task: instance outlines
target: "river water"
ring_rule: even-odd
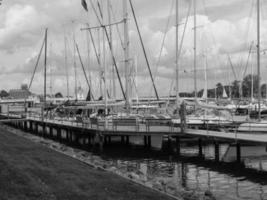
[[[127,147],[113,145],[104,148],[102,152],[96,151],[95,154],[100,156],[104,161],[107,168],[113,168],[120,173],[141,180],[144,184],[176,196],[180,192],[191,192],[190,194],[194,196],[200,196],[207,190],[217,199],[225,200],[226,199],[243,200],[251,199],[256,200],[267,199],[267,154],[265,146],[242,146],[241,151],[243,165],[233,163],[232,161],[235,160],[235,147],[228,144],[220,144],[220,163],[214,162],[214,146],[211,144],[206,144],[203,148],[203,153],[205,156],[205,160],[197,157],[198,153],[198,146],[193,142],[188,143],[186,142],[182,143],[181,154],[180,158],[174,154],[171,155],[167,152],[159,149],[161,138],[152,138],[152,149],[146,150],[141,146],[135,144],[142,144],[141,138],[130,138],[132,145]]]

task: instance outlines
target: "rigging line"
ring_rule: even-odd
[[[252,50],[252,48],[254,44],[254,42],[251,42],[251,43],[248,55],[246,64],[245,69],[243,73],[243,77],[241,78],[244,78],[246,74],[249,62],[250,57]]]
[[[36,62],[32,77],[31,78],[31,79],[29,86],[29,90],[31,88],[34,77],[38,66],[41,55],[44,47],[45,41],[45,40],[44,38],[39,54],[38,55],[37,62]]]
[[[110,39],[108,35],[108,34],[107,30],[105,26],[103,26],[99,17],[96,10],[95,6],[93,4],[92,0],[90,0],[91,6],[96,16],[99,23],[103,28],[108,42],[109,48],[112,58],[113,64],[115,68],[115,69],[118,79],[122,93],[125,100],[126,100],[126,96],[124,91],[121,79],[119,73],[118,68],[115,57],[113,53]]]
[[[236,80],[238,80],[237,77],[236,73],[234,69],[234,66],[233,65],[229,54],[227,54],[230,65],[232,69],[232,71]]]
[[[98,0],[97,3],[97,4],[100,15],[101,19],[103,19],[103,15],[100,3],[99,2]]]
[[[100,17],[99,18],[98,13],[92,1],[93,0],[90,0],[90,3],[93,10],[97,18],[99,24],[102,25]]]
[[[179,49],[178,54],[178,61],[180,58],[181,54],[184,41],[186,31],[189,19],[189,17],[192,5],[192,1],[190,1],[189,4],[188,8],[187,15],[184,28],[181,40]]]
[[[91,94],[93,101],[94,99],[94,97],[92,93],[91,86],[86,73],[83,62],[82,61],[82,60],[79,49],[77,42],[76,45],[75,43],[76,47],[79,58],[83,71],[87,84],[89,88],[90,91],[91,89]]]
[[[97,61],[98,64],[101,68],[100,63],[100,59],[96,48],[96,44],[95,44],[93,36],[92,31],[91,29],[88,29],[90,36],[93,46],[93,47]],[[89,27],[89,23],[87,23],[88,28]]]
[[[250,26],[251,25],[250,20],[252,18],[254,5],[254,1],[252,1],[252,3],[249,14],[249,17],[247,21],[246,28],[245,39],[246,43],[248,42],[248,38]],[[243,61],[242,56],[241,54],[239,60],[240,64],[239,66],[241,74],[243,74],[243,76],[242,79],[244,76],[244,74],[246,70],[247,70],[246,67],[247,69],[247,65],[246,63],[245,68],[243,72],[243,73],[241,71],[242,71],[243,62],[244,60]],[[250,44],[249,46],[249,53],[250,55],[251,51],[252,46]]]
[[[107,29],[104,27],[104,31],[107,39],[108,45],[111,53],[112,61],[113,59],[113,64],[115,68],[116,73],[118,78],[122,93],[125,100],[126,100],[126,97],[123,87],[119,73],[115,57],[113,53],[112,48],[111,42],[108,35]]]
[[[90,68],[90,41],[89,34],[90,33],[86,32],[85,36],[86,40],[85,38],[86,42],[87,58],[87,68],[90,84],[91,86],[92,84],[92,80]],[[89,18],[89,13],[87,13],[87,17]],[[93,89],[92,87],[91,89]]]
[[[116,28],[120,42],[122,48],[123,50],[123,45],[124,47],[121,34],[119,28],[118,24],[116,24]],[[112,6],[110,3],[110,8],[112,16],[114,21],[116,21],[115,18],[115,14]]]
[[[156,68],[154,77],[155,81],[158,75],[158,68],[161,61],[161,58],[165,42],[166,37],[170,22],[171,16],[173,10],[174,4],[174,0],[173,0],[171,6],[170,10],[169,15],[165,29],[164,34],[161,45],[160,50],[160,51],[157,63],[156,64]],[[150,91],[152,91],[151,89]]]
[[[141,43],[145,58],[149,72],[150,76],[153,86],[154,90],[157,100],[159,100],[158,92],[157,91],[153,76],[151,70],[149,62],[147,56],[143,41],[139,28],[135,13],[132,2],[132,0],[129,0],[130,4],[130,5],[134,19],[138,33],[139,37]]]

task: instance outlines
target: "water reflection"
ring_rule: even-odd
[[[199,159],[196,157],[198,153],[198,149],[197,145],[191,144],[183,144],[181,149],[182,157],[170,156],[158,150],[144,150],[143,148],[134,146],[123,149],[115,147],[108,147],[102,152],[101,156],[108,164],[109,168],[115,167],[120,173],[139,180],[143,183],[154,188],[176,195],[180,193],[185,194],[192,192],[193,198],[202,195],[205,191],[209,191],[218,199],[256,199],[267,199],[267,184],[266,180],[267,174],[267,157],[265,146],[258,147],[248,146],[242,147],[241,151],[242,157],[245,166],[240,166],[230,163],[216,163],[211,159],[214,159],[214,145],[210,144],[206,144],[203,149],[206,160]],[[235,155],[235,147],[227,144],[221,144],[219,149],[221,161],[229,162],[232,161]]]

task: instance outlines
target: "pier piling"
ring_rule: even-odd
[[[180,155],[180,138],[178,137],[177,136],[175,142],[176,140],[176,153],[179,157]]]
[[[219,143],[216,141],[215,140],[214,146],[215,150],[214,148],[215,152],[215,161],[218,162],[219,162],[220,157],[219,152]]]
[[[237,163],[241,163],[241,148],[240,143],[236,143],[236,161]]]
[[[199,137],[198,142],[199,156],[199,157],[203,157],[203,153],[202,144],[202,139],[200,138]]]

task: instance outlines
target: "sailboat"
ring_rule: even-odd
[[[257,119],[252,121],[252,119],[248,122],[240,124],[239,128],[238,126],[238,131],[240,132],[259,133],[266,133],[267,125],[267,120],[262,118],[261,114],[262,114],[261,94],[261,89],[260,80],[261,79],[259,78],[258,85],[258,104],[256,108],[257,109],[256,116],[257,114]],[[257,0],[257,75],[260,77],[260,4],[260,0]]]
[[[226,126],[231,125],[232,121],[230,113],[223,107],[219,107],[215,105],[211,105],[208,103],[207,92],[207,58],[206,56],[205,73],[205,86],[201,100],[201,101],[197,98],[196,67],[197,64],[196,59],[196,4],[196,0],[194,2],[194,59],[194,89],[195,93],[194,102],[194,113],[186,116],[186,121],[187,127],[196,127],[202,129],[218,129],[221,125]],[[179,96],[178,85],[177,83],[179,78],[176,72],[176,99],[178,105]],[[179,126],[182,120],[173,118],[172,122],[175,126]],[[178,55],[176,58],[176,70],[178,73]],[[176,32],[178,32],[178,26],[176,26]],[[176,50],[178,50],[177,44],[176,42]],[[185,103],[188,104],[188,101],[184,100]],[[178,8],[175,12],[178,13]],[[178,16],[177,18],[177,25],[178,23]],[[178,39],[175,40],[178,42]],[[191,102],[189,104],[193,104]],[[177,38],[177,33],[176,36]]]

